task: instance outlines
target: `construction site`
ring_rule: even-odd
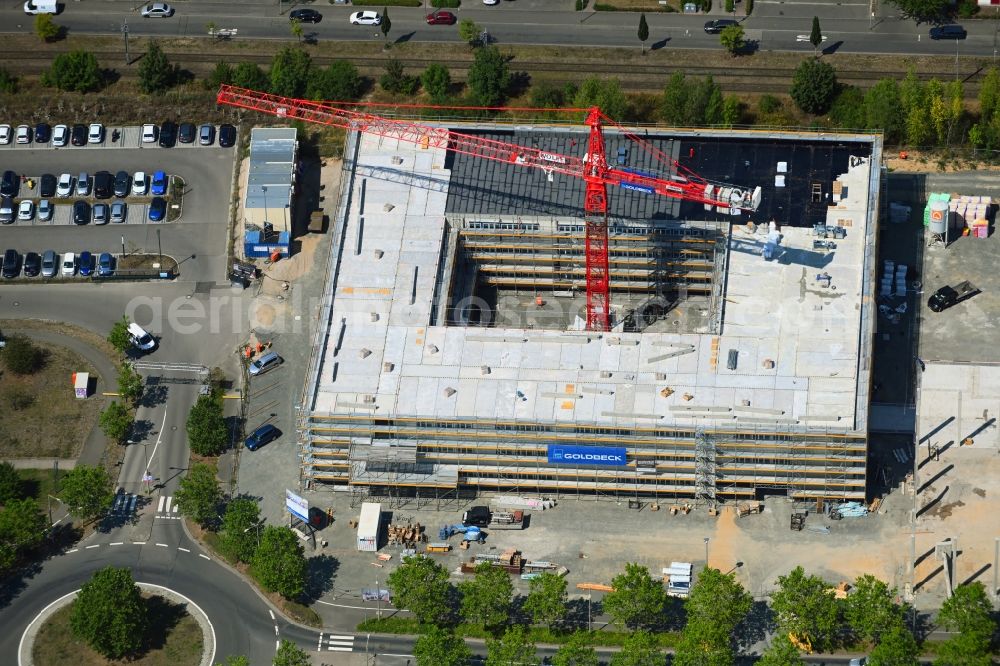
[[[353,504],[375,500],[391,506],[442,505],[496,492],[533,496],[706,503],[780,496],[811,502],[865,500],[877,218],[882,140],[878,136],[720,131],[637,133],[590,118],[582,126],[407,123],[358,113],[349,130],[326,289],[300,414],[303,486],[349,490]],[[318,122],[347,112],[318,105],[289,108],[287,100],[240,99],[238,90],[221,92],[227,103]]]

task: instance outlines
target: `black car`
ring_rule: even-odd
[[[91,215],[90,205],[86,201],[78,200],[73,203],[73,211],[72,215],[74,224],[79,225],[85,225],[89,223]]]
[[[94,174],[94,183],[93,187],[94,195],[97,199],[106,199],[111,197],[113,192],[114,179],[109,171],[100,171]]]
[[[129,195],[131,184],[131,179],[129,173],[125,171],[119,171],[115,174],[113,187],[115,197],[125,197]]]
[[[236,129],[233,125],[227,124],[222,124],[219,128],[219,132],[218,139],[220,147],[230,147],[235,145],[237,134]]]
[[[179,127],[178,140],[180,143],[187,144],[193,143],[196,137],[196,128],[194,124],[190,123],[181,123]]]
[[[40,273],[41,267],[41,256],[35,252],[28,252],[24,257],[23,272],[26,277],[35,277]]]
[[[51,127],[45,123],[40,123],[36,125],[34,132],[34,141],[37,143],[46,143],[50,140],[51,134]]]
[[[930,37],[935,40],[946,39],[954,39],[958,40],[966,38],[967,32],[962,26],[954,24],[935,26],[930,29]]]
[[[20,272],[21,255],[15,250],[9,249],[3,254],[2,269],[2,276],[5,278],[16,278]]]
[[[20,180],[16,173],[10,170],[3,171],[2,179],[0,182],[0,195],[14,197],[16,196],[19,188]]]
[[[289,17],[290,21],[296,21],[304,23],[319,23],[322,19],[322,14],[313,9],[304,8],[302,9],[295,9],[289,13]]]
[[[178,129],[177,124],[170,121],[166,121],[160,126],[158,143],[160,147],[168,148],[174,146],[176,142]]]
[[[71,133],[71,144],[74,146],[83,146],[87,144],[88,136],[88,128],[84,125],[77,124],[72,126]]]
[[[704,31],[709,34],[720,34],[725,28],[739,24],[738,20],[728,19],[717,19],[715,20],[711,20],[705,23],[704,27]]]
[[[57,178],[52,174],[44,174],[40,177],[39,186],[39,196],[45,198],[54,197],[56,192],[57,182]]]

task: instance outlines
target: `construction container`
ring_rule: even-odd
[[[446,553],[450,552],[452,546],[448,543],[440,542],[436,542],[432,543],[429,543],[426,548],[426,552],[431,553]]]
[[[668,585],[667,590],[668,595],[682,598],[686,598],[689,594],[691,586],[693,565],[688,562],[672,562],[670,566],[662,569],[664,580]]]
[[[381,528],[381,505],[378,503],[363,503],[361,509],[357,532],[357,547],[359,551],[368,552],[378,551]]]

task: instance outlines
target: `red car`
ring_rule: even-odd
[[[456,23],[457,18],[453,13],[446,11],[438,11],[426,16],[426,22],[430,25],[452,25]]]

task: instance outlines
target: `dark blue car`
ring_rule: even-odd
[[[98,275],[104,277],[110,276],[114,274],[114,257],[109,253],[105,252],[100,254],[98,262]]]
[[[80,276],[90,276],[94,270],[94,257],[90,251],[84,251],[79,255],[78,262],[78,268]]]
[[[166,201],[160,197],[154,197],[149,205],[148,214],[149,221],[158,222],[164,220],[166,209]]]
[[[247,449],[254,451],[281,436],[281,430],[270,424],[265,424],[260,426],[249,435],[244,442]]]

